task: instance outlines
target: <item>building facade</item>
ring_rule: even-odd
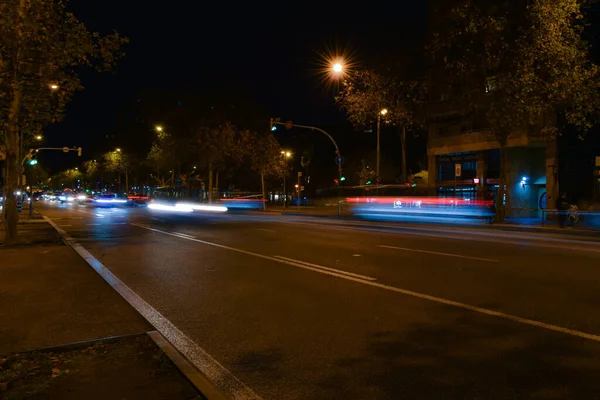
[[[490,193],[497,194],[500,175],[500,144],[490,130],[471,123],[466,123],[455,115],[447,117],[439,116],[430,122],[428,148],[428,166],[430,191],[437,196],[452,196],[471,200],[487,198]],[[542,209],[556,209],[556,201],[558,196],[557,177],[557,147],[555,139],[532,135],[531,132],[515,131],[509,137],[507,144],[510,163],[509,181],[505,183],[510,194],[506,203],[507,217],[542,217]],[[459,165],[460,176],[455,176]]]

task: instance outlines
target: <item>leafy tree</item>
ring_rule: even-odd
[[[261,179],[261,187],[263,199],[263,209],[266,205],[266,195],[265,178],[282,176],[281,146],[271,133],[259,134],[253,131],[249,141],[246,147],[249,151],[250,159],[250,165],[252,170],[260,175]]]
[[[75,92],[82,89],[79,77],[80,66],[93,66],[98,70],[110,69],[121,55],[120,48],[127,41],[116,33],[106,36],[91,32],[71,13],[66,11],[67,0],[3,0],[0,4],[0,121],[1,125],[0,138],[6,148],[6,173],[4,219],[6,223],[6,244],[12,244],[17,242],[17,215],[15,192],[22,170],[21,159],[33,138],[44,126],[61,118],[66,104]]]
[[[214,180],[216,180],[216,185],[218,188],[219,171],[229,169],[240,165],[243,161],[246,149],[245,144],[250,131],[245,131],[239,130],[229,122],[224,122],[223,124],[213,125],[204,121],[196,131],[193,138],[195,153],[199,165],[203,166],[207,172],[208,180],[209,201],[213,201],[213,194]]]
[[[130,157],[121,151],[116,150],[114,151],[105,153],[103,156],[103,166],[106,171],[110,172],[114,172],[118,174],[119,190],[120,188],[120,178],[121,174],[125,174],[125,193],[127,194],[129,190],[129,175],[131,163]]]
[[[398,128],[401,143],[402,165],[403,180],[406,181],[407,174],[406,149],[406,135],[407,129],[415,128],[422,115],[420,108],[424,104],[423,97],[425,86],[416,81],[403,81],[391,76],[383,75],[371,69],[354,70],[344,82],[343,89],[336,98],[338,105],[345,111],[349,121],[358,129],[363,129],[368,126],[382,122]],[[384,115],[381,111],[386,110]]]
[[[443,69],[432,73],[436,85],[441,88],[450,104],[467,118],[481,118],[493,133],[499,144],[501,155],[501,172],[498,196],[497,219],[503,221],[505,186],[509,189],[509,154],[507,150],[508,138],[518,130],[534,137],[551,139],[568,124],[578,127],[582,137],[591,125],[598,109],[598,67],[590,61],[586,42],[582,39],[584,11],[581,0],[545,0],[504,2],[500,3],[483,0],[454,0],[438,8],[439,30],[434,33],[430,47],[433,65],[439,65]],[[510,193],[506,193],[506,208],[510,210]]]
[[[38,164],[33,166],[29,166],[25,168],[25,172],[27,183],[27,185],[34,186],[41,186],[48,182],[49,175],[48,171],[42,165]]]

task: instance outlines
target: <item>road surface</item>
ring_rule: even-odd
[[[167,214],[142,208],[95,208],[88,205],[39,204],[40,210],[84,248],[141,299],[174,336],[181,351],[231,395],[240,398],[287,399],[435,399],[598,398],[600,391],[600,241],[566,235],[508,232],[474,228],[374,224],[327,219],[224,213]]]

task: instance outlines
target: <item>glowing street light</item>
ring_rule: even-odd
[[[384,109],[381,110],[380,113],[383,117],[384,116],[388,113],[388,110],[384,108]]]
[[[57,84],[50,84],[49,86],[51,90],[57,90],[59,89],[59,85]]]
[[[43,138],[43,136],[41,135],[36,135],[35,138],[37,141],[41,141]]]
[[[158,132],[163,132],[164,128],[162,126],[158,125],[156,127],[155,125],[155,130]]]
[[[343,68],[344,69],[342,64],[338,62],[338,63],[333,64],[332,68],[334,73],[337,74],[341,74],[343,72]]]
[[[121,152],[121,149],[120,148],[116,148],[115,151],[117,152]]]
[[[286,207],[287,197],[286,183],[287,173],[287,161],[291,156],[291,152],[289,151],[283,151],[282,149],[281,154],[284,159],[283,180],[283,192],[284,199],[283,203],[283,207],[284,211]]]

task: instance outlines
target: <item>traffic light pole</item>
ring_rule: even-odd
[[[24,192],[23,187],[26,184],[22,183],[23,167],[26,160],[31,159],[33,156],[34,152],[38,152],[41,150],[59,150],[67,153],[70,151],[77,151],[79,157],[82,155],[82,147],[76,147],[72,148],[66,147],[59,148],[41,147],[43,148],[30,149],[21,162],[21,171],[18,178],[18,187],[20,187],[22,195],[22,197]],[[33,211],[33,196],[30,196],[29,214],[31,218]]]
[[[55,148],[45,147],[41,147],[43,148],[30,149],[26,156],[22,159],[21,165],[23,165],[27,159],[31,158],[33,155],[34,151],[38,152],[41,150],[51,150],[62,151],[66,153],[70,151],[77,151],[79,156],[83,155],[82,154],[82,148],[80,147],[68,148],[70,147]]]
[[[275,125],[282,125],[289,129],[293,126],[299,128],[307,129],[320,132],[327,136],[333,144],[335,148],[336,153],[336,157],[341,156],[338,145],[335,141],[332,136],[325,131],[319,128],[313,126],[309,126],[294,124],[290,122],[283,122],[271,119],[270,123],[272,128]],[[338,178],[342,178],[342,168],[341,164],[338,164]]]

